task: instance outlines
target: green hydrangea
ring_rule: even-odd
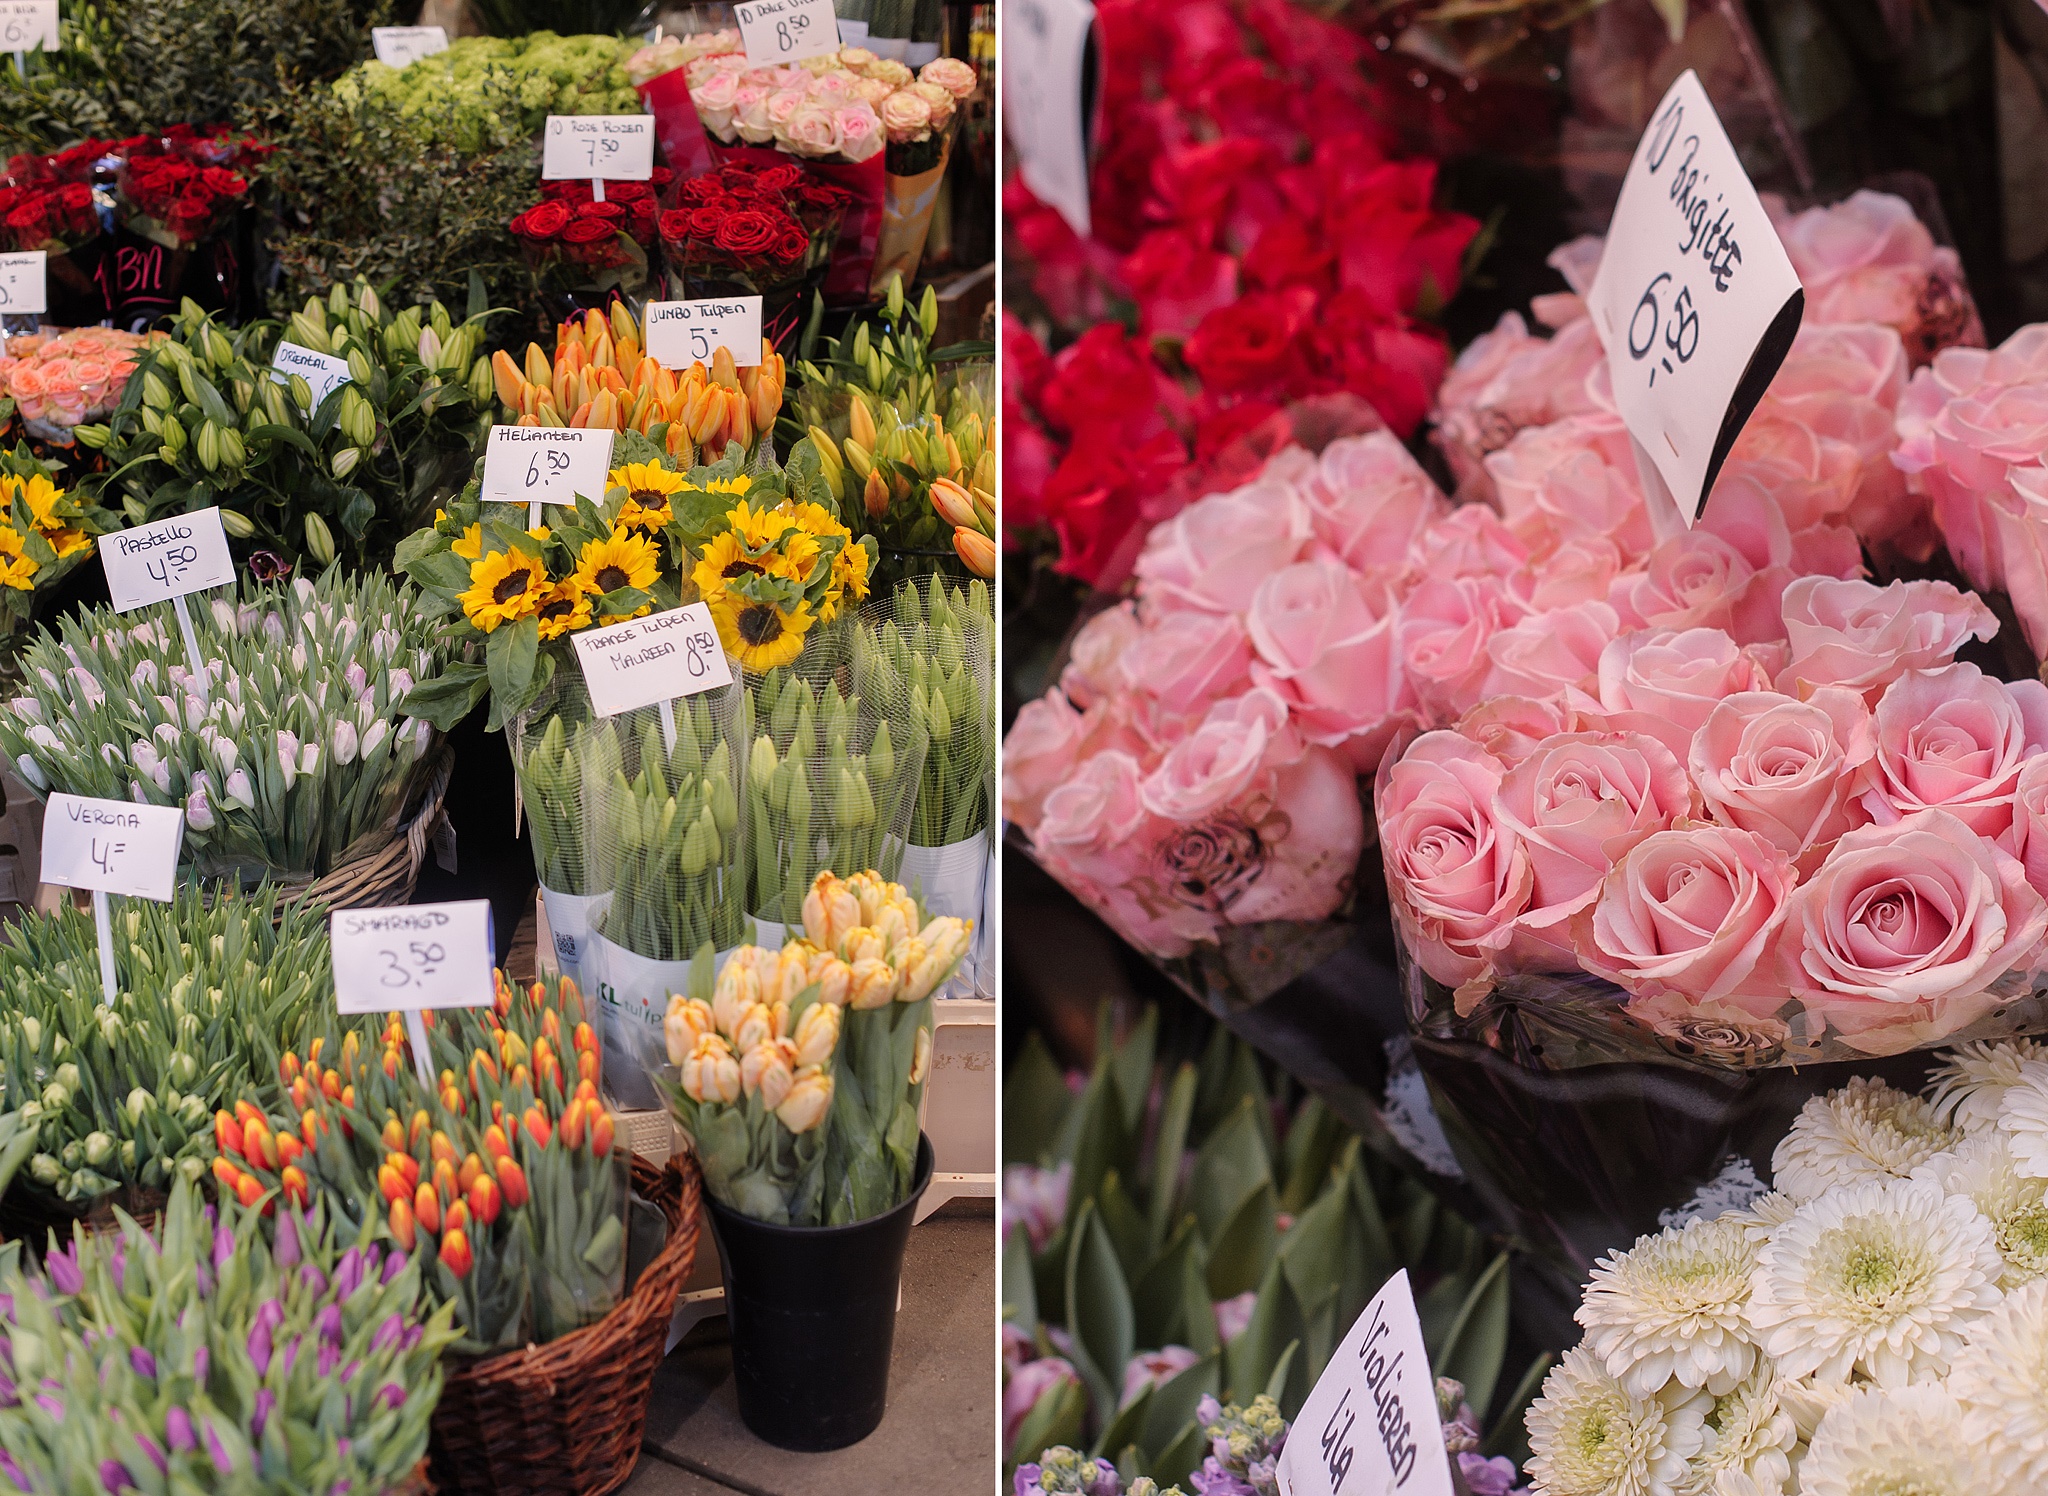
[[[540,131],[548,114],[639,113],[641,105],[623,70],[633,42],[602,34],[565,36],[541,30],[522,37],[463,37],[445,51],[398,70],[372,60],[351,70],[334,83],[336,97],[346,106],[365,104],[402,116],[428,145],[451,145],[466,152],[479,152]]]

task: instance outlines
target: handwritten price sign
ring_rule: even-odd
[[[700,602],[572,636],[594,713],[607,719],[631,710],[729,685],[732,673],[707,605]]]
[[[444,26],[372,27],[373,48],[378,62],[400,70],[425,57],[447,51],[449,40]]]
[[[102,536],[99,546],[113,607],[120,613],[230,583],[234,580],[234,566],[217,506]]]
[[[47,255],[43,250],[0,255],[0,315],[18,315],[39,314],[47,311]]]
[[[40,879],[45,883],[165,901],[173,898],[184,823],[183,811],[176,807],[154,806],[52,793],[46,807]]]
[[[735,5],[734,11],[747,59],[753,67],[773,67],[837,51],[842,43],[832,0],[753,0]]]
[[[647,303],[647,353],[667,369],[686,369],[694,363],[710,364],[718,348],[728,348],[737,367],[749,367],[761,364],[761,326],[763,298],[757,295],[723,299]]]
[[[1596,331],[1605,345],[1616,401],[1637,446],[1638,464],[1654,471],[1687,526],[1697,519],[1721,465],[1796,336],[1805,299],[1796,274],[1696,75],[1688,70],[1667,91],[1636,151],[1616,207],[1588,304]],[[1654,520],[1663,500],[1646,470]]]
[[[652,175],[654,136],[652,116],[644,115],[548,116],[544,133],[543,178],[549,180],[570,179],[593,180],[648,180]]]
[[[338,1011],[344,1014],[486,1006],[494,1000],[493,968],[495,945],[489,901],[471,901],[335,911],[331,917],[332,952]]]
[[[595,503],[604,499],[614,434],[610,429],[498,426],[491,429],[480,496],[489,501],[529,504],[532,524],[538,524],[542,504],[571,505],[579,494]]]
[[[53,52],[60,49],[59,0],[0,0],[0,50],[20,52],[40,49]]]
[[[313,408],[317,409],[329,393],[350,381],[351,377],[346,359],[318,352],[288,341],[280,341],[273,355],[272,374],[277,383],[288,383],[288,376],[295,373],[306,379],[310,388]]]

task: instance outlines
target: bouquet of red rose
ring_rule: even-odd
[[[793,300],[813,271],[821,271],[829,258],[849,194],[811,178],[795,163],[760,164],[736,161],[678,184],[675,207],[661,216],[660,232],[671,273],[671,293],[686,297],[732,293],[764,295],[764,317]]]
[[[56,258],[98,236],[101,228],[90,185],[51,178],[0,188],[0,243],[9,252],[41,250]]]
[[[117,173],[116,186],[123,222],[139,234],[170,249],[190,249],[214,237],[246,198],[251,183],[243,173],[229,166],[204,164],[174,150],[136,150],[127,157]]]
[[[645,294],[649,277],[649,253],[654,246],[660,194],[672,178],[667,168],[657,168],[649,182],[608,182],[604,202],[596,201],[588,180],[546,182],[541,201],[514,217],[509,225],[531,269],[549,289],[570,293],[617,291],[630,297]]]

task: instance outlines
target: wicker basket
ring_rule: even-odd
[[[287,896],[324,904],[334,909],[395,906],[411,901],[429,846],[447,823],[446,796],[452,779],[454,756],[444,742],[424,778],[424,793],[410,817],[354,841],[328,873],[316,879],[288,882],[280,886]]]
[[[603,1496],[626,1481],[638,1460],[653,1376],[663,1358],[676,1300],[695,1258],[699,1225],[700,1178],[693,1158],[677,1157],[660,1171],[636,1155],[632,1162],[634,1191],[663,1209],[668,1225],[668,1241],[625,1299],[604,1319],[551,1342],[462,1364],[451,1362],[432,1426],[431,1470],[435,1488],[446,1496]]]

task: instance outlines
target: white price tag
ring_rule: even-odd
[[[494,1001],[495,942],[490,905],[487,899],[393,907],[338,910],[331,915],[332,960],[338,1011],[345,1014],[487,1006]]]
[[[288,376],[295,373],[306,379],[310,387],[314,410],[335,389],[351,380],[347,359],[318,352],[288,341],[281,341],[274,352],[272,366],[273,376],[279,384],[288,383]]]
[[[594,714],[607,719],[631,710],[729,685],[732,674],[707,604],[699,602],[603,628],[583,631],[572,636]]]
[[[733,7],[748,62],[755,67],[773,67],[835,52],[841,46],[841,33],[832,0],[748,0]]]
[[[496,425],[490,431],[480,497],[489,501],[570,506],[579,494],[599,504],[606,491],[614,433],[611,429],[535,427]],[[538,508],[532,523],[538,523]]]
[[[1024,180],[1035,195],[1059,212],[1079,235],[1090,234],[1090,200],[1082,83],[1084,59],[1095,12],[1090,0],[1004,0],[1001,10],[1003,76],[1002,103],[1009,146],[1015,151]]]
[[[47,257],[45,251],[29,251],[0,255],[0,315],[38,314],[47,311]]]
[[[376,60],[388,66],[402,69],[423,58],[449,50],[449,39],[444,26],[372,27],[372,37]]]
[[[1292,1426],[1278,1465],[1279,1487],[1284,1496],[1450,1496],[1453,1486],[1434,1395],[1434,1384],[1406,1270],[1391,1278],[1355,1323],[1327,1365]]]
[[[55,51],[60,49],[59,14],[58,0],[0,0],[0,50],[18,52],[36,50]]]
[[[548,116],[544,133],[543,180],[648,180],[653,171],[654,125],[652,115]]]
[[[217,507],[106,534],[98,541],[113,608],[120,613],[234,582],[234,565]]]
[[[182,809],[54,793],[48,797],[42,842],[41,879],[45,883],[166,901],[173,897],[184,822]]]
[[[762,360],[762,296],[756,295],[730,298],[647,303],[646,311],[646,353],[666,368],[680,370],[699,362],[709,365],[719,346],[730,350],[736,367],[758,366]]]
[[[1639,451],[1667,487],[1686,526],[1696,519],[1719,468],[1792,343],[1803,311],[1803,291],[1791,263],[1697,77],[1688,69],[1667,91],[1631,161],[1587,300],[1596,331],[1605,345],[1616,402]],[[1655,520],[1661,500],[1645,474]]]

